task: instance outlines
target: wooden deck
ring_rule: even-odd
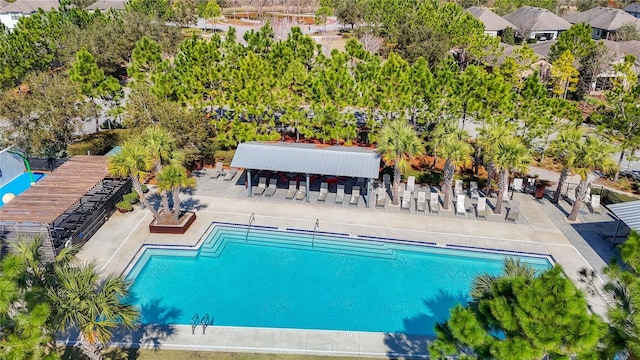
[[[77,201],[99,182],[108,175],[107,168],[107,158],[103,156],[74,156],[49,175],[18,196],[0,209],[0,222],[37,223],[51,224],[66,210]]]

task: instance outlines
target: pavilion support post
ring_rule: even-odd
[[[310,174],[308,173],[306,173],[306,202],[309,202],[310,180]]]
[[[371,179],[367,178],[365,179],[366,185],[366,189],[367,193],[366,198],[367,207],[371,207],[371,203],[370,198],[372,190],[371,187]]]
[[[247,169],[247,179],[246,181],[248,185],[248,197],[252,197],[252,187],[251,178],[252,180],[251,174],[251,170],[249,169]]]
[[[614,248],[616,239],[618,236],[618,232],[620,223],[620,219],[618,218],[616,225],[616,228],[614,234],[612,238],[611,244],[611,248]]]

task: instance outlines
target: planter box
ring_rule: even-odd
[[[175,234],[184,234],[195,220],[197,215],[193,212],[186,212],[181,214],[181,223],[174,225],[160,225],[156,224],[156,220],[154,219],[149,226],[150,233]]]

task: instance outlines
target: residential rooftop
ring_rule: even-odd
[[[486,31],[499,31],[508,28],[516,29],[517,27],[515,25],[496,14],[488,8],[474,6],[465,10],[468,12],[474,17],[479,20],[484,24]]]
[[[603,29],[609,31],[615,31],[627,24],[633,24],[640,29],[640,20],[634,17],[628,13],[620,9],[601,7],[596,7],[583,12],[572,13],[566,16],[565,19],[572,24],[579,23],[585,23],[590,25],[594,28]]]
[[[546,9],[538,8],[536,7],[524,6],[511,13],[504,15],[503,18],[516,26],[520,29],[524,31],[528,30],[533,31],[558,31],[567,30],[571,27],[570,23]]]

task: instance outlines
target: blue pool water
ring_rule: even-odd
[[[485,272],[496,274],[501,272],[505,255],[436,247],[399,244],[361,239],[333,237],[316,235],[312,245],[312,235],[252,228],[246,241],[247,228],[216,225],[198,250],[146,249],[127,276],[132,280],[132,302],[142,307],[143,323],[189,324],[194,314],[209,315],[213,325],[382,332],[397,332],[414,335],[433,335],[434,323],[447,320],[451,306],[468,301],[471,283],[475,276]],[[539,271],[552,266],[546,258],[519,256]]]
[[[2,198],[6,193],[12,193],[17,196],[31,187],[31,179],[29,173],[25,172],[18,176],[10,182],[1,187],[0,188],[0,208],[4,205]],[[33,178],[35,182],[39,181],[47,175],[40,173],[33,173]]]

